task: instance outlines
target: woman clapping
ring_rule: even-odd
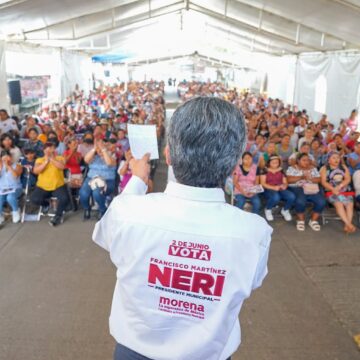
[[[6,150],[2,150],[0,156],[1,156],[0,163],[0,224],[4,223],[4,217],[2,213],[4,204],[7,202],[12,210],[12,220],[14,224],[20,221],[20,214],[18,204],[18,199],[22,192],[22,188],[20,178],[22,171],[22,166],[12,161],[12,157],[10,151]]]
[[[106,143],[102,140],[96,140],[94,148],[85,155],[84,160],[88,165],[89,170],[86,178],[80,190],[80,201],[84,209],[84,220],[89,219],[91,210],[90,201],[92,195],[94,200],[99,206],[99,219],[106,211],[106,197],[109,195],[114,193],[116,172],[116,156],[109,151]]]

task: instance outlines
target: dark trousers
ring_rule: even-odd
[[[274,208],[282,199],[284,202],[284,210],[290,210],[294,203],[296,198],[294,194],[291,191],[287,190],[283,190],[277,191],[266,189],[264,193],[264,195],[266,199],[266,204],[265,209],[270,209]]]
[[[60,187],[53,191],[47,191],[43,189],[36,186],[31,196],[31,202],[36,205],[41,206],[45,206],[49,205],[48,199],[52,197],[56,197],[58,201],[57,206],[56,212],[55,216],[62,216],[62,215],[70,201],[67,189],[65,185]]]
[[[304,194],[304,191],[302,187],[289,187],[290,191],[291,191],[295,194],[296,198],[295,205],[295,210],[297,214],[301,214],[305,212],[307,202],[309,202],[313,204],[313,212],[320,214],[321,214],[326,205],[326,202],[325,197],[321,191],[320,191],[316,194],[308,195]]]
[[[114,354],[114,360],[152,360],[148,358],[147,358],[136,352],[118,343],[117,343]],[[231,360],[230,356],[227,360]]]
[[[99,210],[103,215],[106,211],[106,197],[114,193],[115,187],[115,180],[106,180],[107,188],[105,193],[102,192],[102,189],[98,188],[94,190],[92,190],[89,184],[90,178],[87,177],[84,181],[81,188],[79,192],[80,198],[80,202],[84,210],[90,209],[90,198],[92,195],[94,200],[99,204]]]

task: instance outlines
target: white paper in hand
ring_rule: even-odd
[[[135,159],[141,159],[146,153],[150,153],[150,160],[159,159],[158,147],[156,131],[156,125],[140,125],[128,124],[127,128],[130,147],[132,154]]]

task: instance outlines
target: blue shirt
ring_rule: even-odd
[[[348,161],[349,170],[351,175],[353,175],[356,170],[360,170],[360,163],[357,164],[355,168],[351,167],[349,162]],[[352,159],[353,160],[358,161],[360,157],[357,153],[353,152],[348,155],[348,159]]]
[[[65,144],[63,142],[59,142],[59,144],[57,148],[56,149],[58,155],[63,156],[64,152],[65,152],[66,148]]]
[[[92,179],[93,178],[97,176],[100,176],[107,180],[114,180],[116,176],[116,166],[108,166],[105,162],[99,155],[95,155],[94,159],[93,160],[89,165],[89,171],[87,176]]]
[[[0,194],[5,193],[13,192],[17,189],[21,188],[21,185],[20,178],[13,175],[12,172],[6,170],[5,166],[3,166],[0,172]],[[13,164],[11,168],[16,169],[17,164]]]

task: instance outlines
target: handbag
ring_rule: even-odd
[[[96,176],[92,178],[88,183],[92,191],[97,190],[95,189],[99,189],[103,192],[106,192],[107,186],[106,181],[103,177],[99,176]]]
[[[311,183],[307,182],[308,183],[303,184],[303,190],[305,195],[312,195],[317,194],[320,190],[319,185],[315,183]]]
[[[82,174],[71,174],[69,179],[70,187],[73,188],[80,188],[82,186],[83,178]]]

